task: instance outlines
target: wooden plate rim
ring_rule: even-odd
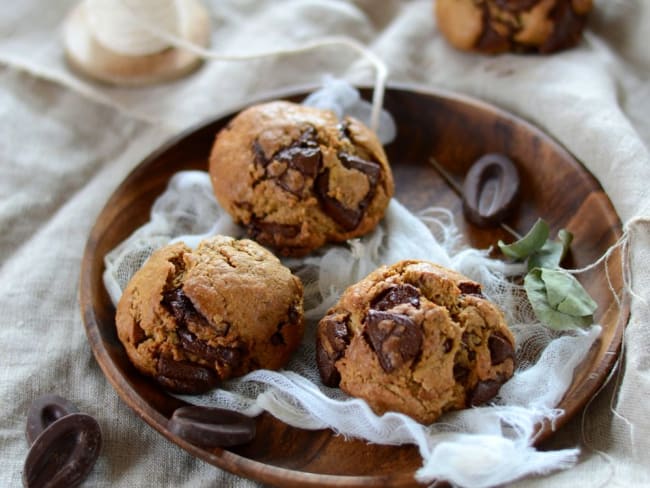
[[[396,487],[417,486],[412,473],[403,473],[387,476],[357,476],[320,474],[289,469],[267,464],[221,449],[211,452],[197,447],[170,433],[166,428],[166,418],[146,402],[137,391],[128,384],[112,361],[100,335],[96,313],[92,306],[92,269],[94,252],[97,240],[102,235],[102,228],[97,220],[91,230],[83,254],[80,276],[80,304],[83,324],[94,355],[103,373],[125,403],[141,418],[166,438],[196,457],[234,474],[264,482],[292,486],[387,486]],[[584,394],[579,401],[572,403],[554,423],[547,421],[541,423],[533,444],[538,445],[545,441],[561,426],[578,412],[603,385],[619,356],[623,333],[629,317],[629,303],[624,302],[621,307],[611,343],[604,357],[580,387]],[[125,179],[117,186],[97,217],[110,211],[114,199],[131,180],[139,178],[140,173],[150,164],[176,144],[204,127],[236,112],[246,106],[267,100],[297,96],[308,93],[317,88],[313,83],[268,92],[223,110],[217,115],[191,126],[158,147],[132,169]],[[488,111],[525,127],[529,131],[549,139],[555,150],[563,153],[591,176],[599,188],[600,185],[587,168],[558,142],[539,128],[522,118],[496,106],[469,96],[422,85],[406,83],[390,83],[386,90],[411,92],[427,97],[439,98],[463,104],[482,111]],[[565,399],[557,405],[561,409]],[[367,90],[370,86],[362,86]]]

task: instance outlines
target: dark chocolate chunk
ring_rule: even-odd
[[[234,370],[241,366],[244,354],[240,348],[236,347],[230,347],[220,346],[216,348],[217,350],[218,357],[217,361],[222,364],[226,366],[231,370]]]
[[[96,420],[91,416],[81,413],[72,413],[58,419],[47,427],[34,441],[27,455],[23,470],[23,485],[29,488],[33,487],[66,488],[77,486],[85,479],[92,469],[99,454],[101,446],[101,430]]]
[[[338,124],[337,127],[339,133],[339,137],[342,139],[347,139],[351,141],[352,140],[352,136],[349,127],[349,123],[347,120]]]
[[[469,295],[473,295],[483,297],[481,285],[477,283],[471,282],[461,282],[457,284],[459,289],[463,294]]]
[[[294,169],[287,169],[276,178],[276,183],[282,188],[286,191],[292,193],[298,197],[302,196],[305,186],[306,181],[303,175],[299,173]]]
[[[462,334],[461,341],[462,349],[466,352],[468,360],[473,361],[475,360],[476,354],[475,350],[469,346],[476,346],[480,345],[480,338],[475,334],[466,331]]]
[[[285,162],[291,167],[299,171],[304,175],[312,178],[316,176],[321,163],[322,155],[319,147],[290,146],[279,151],[274,157],[274,159]]]
[[[366,160],[363,159],[345,152],[339,152],[338,157],[342,164],[347,168],[356,170],[365,174],[368,178],[371,191],[373,191],[378,181],[381,172],[379,164],[375,162]]]
[[[180,332],[183,328],[187,330],[188,325],[192,324],[202,328],[208,328],[213,331],[226,335],[230,327],[228,323],[221,324],[217,327],[211,324],[202,314],[197,311],[192,302],[181,287],[164,292],[162,303],[170,312],[176,320]],[[194,336],[191,341],[199,341]],[[187,333],[193,335],[188,330]],[[188,341],[191,338],[187,337]]]
[[[178,328],[177,333],[179,337],[181,347],[185,350],[200,357],[201,358],[208,361],[224,363],[229,365],[234,368],[240,365],[242,355],[238,348],[219,346],[214,347],[199,339],[187,329],[183,328]]]
[[[78,410],[76,406],[66,399],[58,395],[52,394],[48,394],[37,398],[30,405],[27,415],[26,436],[28,444],[31,445],[41,432],[54,422],[63,417],[72,413],[77,413]]]
[[[418,309],[420,305],[419,296],[420,298],[420,291],[415,286],[408,284],[403,284],[390,287],[383,291],[372,300],[371,304],[371,308],[381,311],[388,310],[400,304],[409,304]]]
[[[355,170],[361,172],[367,177],[369,185],[369,189],[367,193],[359,203],[356,209],[347,208],[339,201],[329,195],[329,170],[326,169],[318,175],[314,183],[314,189],[320,205],[324,212],[346,231],[350,231],[356,228],[359,224],[367,207],[375,194],[381,171],[380,165],[373,161],[368,161],[353,155],[343,152],[339,152],[338,157],[341,162],[346,168]]]
[[[215,372],[203,366],[186,361],[176,361],[171,358],[163,355],[158,362],[158,374],[155,379],[164,387],[169,390],[174,392],[191,394],[202,393],[214,388],[218,383],[218,378]]]
[[[215,348],[212,347],[203,341],[199,340],[196,336],[187,329],[183,327],[178,327],[176,331],[180,341],[180,346],[185,350],[209,361],[216,361],[219,356]]]
[[[322,382],[325,386],[334,387],[338,387],[340,383],[341,378],[340,374],[335,365],[335,361],[332,356],[329,355],[322,345],[320,337],[317,339],[316,350],[316,360]]]
[[[289,306],[287,315],[289,324],[295,324],[299,323],[301,319],[301,315],[296,306],[296,305],[293,304]]]
[[[287,325],[291,325],[295,324],[290,321],[288,322],[281,322],[277,325],[275,333],[270,337],[270,341],[272,345],[280,346],[281,345],[286,345],[284,337],[282,333],[282,329]],[[291,310],[295,310],[294,306],[290,306],[288,312],[288,320],[292,319],[291,318]]]
[[[199,313],[181,287],[164,293],[162,303],[174,316],[177,322],[176,332],[179,339],[179,344],[182,349],[206,361],[210,361],[226,367],[229,371],[237,369],[241,364],[243,357],[243,353],[238,347],[212,346],[205,341],[200,339],[188,329],[188,324],[193,324],[202,327],[207,327],[223,336],[227,335],[231,325],[225,322],[216,327],[211,326],[207,320]],[[165,387],[175,392],[198,393],[207,390],[216,386],[218,378],[214,372],[204,366],[186,361],[176,361],[166,356],[159,359],[159,375],[155,378]]]
[[[488,342],[488,347],[490,352],[492,365],[497,365],[503,363],[508,358],[514,358],[514,349],[511,343],[504,337],[500,334],[496,333],[489,337]]]
[[[167,423],[168,429],[174,434],[195,445],[203,447],[225,447],[247,443],[254,438],[256,431],[256,424],[255,419],[231,410],[197,406],[187,406],[176,409]]]
[[[482,30],[480,35],[475,42],[475,48],[481,51],[492,53],[498,53],[508,51],[510,48],[510,41],[507,34],[504,36],[492,26],[491,17],[488,5],[483,3],[482,20]]]
[[[266,157],[260,143],[256,140],[252,146],[254,157],[255,164],[260,165],[258,166],[266,167],[270,161]]]
[[[385,372],[389,373],[414,358],[420,353],[423,339],[423,334],[420,326],[415,323],[406,315],[370,309],[366,317],[364,334],[375,352],[381,365]]]
[[[271,344],[277,346],[281,345],[285,345],[285,343],[283,335],[278,331],[273,334],[270,339]]]
[[[301,134],[298,140],[298,144],[302,145],[304,147],[317,147],[318,143],[317,136],[318,138],[317,130],[312,126],[308,126]]]
[[[466,218],[473,223],[481,227],[496,226],[505,220],[513,209],[519,189],[519,178],[517,170],[512,161],[505,156],[498,154],[487,154],[474,163],[465,177],[463,188],[463,208]]]
[[[485,380],[479,382],[471,393],[469,399],[469,404],[472,406],[477,406],[487,402],[496,396],[502,384],[502,381],[492,380]]]
[[[351,231],[357,227],[363,215],[362,211],[345,207],[342,203],[329,195],[329,170],[327,169],[318,175],[314,183],[314,189],[320,205],[323,210],[326,214],[346,231]]]
[[[329,319],[324,320],[324,326],[321,330],[330,344],[332,348],[337,354],[337,359],[340,357],[350,343],[350,334],[347,323],[344,321]]]
[[[301,180],[294,175],[290,174],[291,170],[299,172],[305,178],[315,178],[317,175],[322,164],[322,154],[318,143],[316,130],[312,127],[309,127],[303,131],[299,138],[286,147],[279,150],[268,160],[264,160],[263,166],[267,166],[272,161],[278,161],[286,164],[285,169],[278,174],[270,175],[267,173],[266,177],[275,180],[283,189],[300,197],[304,189],[305,182]],[[261,159],[257,151],[254,146],[256,162]]]
[[[179,323],[185,325],[189,319],[190,321],[196,313],[195,309],[192,303],[181,288],[175,288],[175,289],[164,292],[162,303],[170,312]]]
[[[325,385],[334,387],[339,385],[340,380],[340,375],[335,366],[335,362],[339,360],[343,355],[351,339],[347,323],[347,317],[344,319],[334,316],[326,316],[320,321],[319,325],[316,349],[317,349],[317,362],[322,381]]]
[[[139,322],[135,321],[133,324],[133,330],[132,337],[133,343],[136,347],[140,344],[147,339],[146,331],[141,327]]]
[[[453,346],[453,340],[450,338],[448,338],[444,341],[443,346],[443,352],[446,353],[450,352]]]
[[[513,12],[519,12],[526,11],[531,9],[542,0],[495,0],[496,6],[502,9],[507,10]]]
[[[549,14],[549,18],[553,21],[553,30],[539,49],[540,53],[552,53],[572,46],[578,43],[581,38],[583,28],[586,21],[587,16],[577,14],[572,7],[571,2],[557,2]]]
[[[454,380],[462,384],[466,382],[466,381],[469,376],[469,370],[467,367],[460,364],[454,364],[453,371]]]
[[[247,231],[250,236],[255,239],[261,234],[266,234],[271,236],[275,235],[279,235],[286,238],[295,238],[300,232],[300,226],[298,225],[284,224],[272,222],[266,222],[258,219],[254,219],[247,225]]]

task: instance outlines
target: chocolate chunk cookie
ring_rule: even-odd
[[[425,261],[406,260],[389,267],[383,266],[345,291],[338,302],[318,324],[317,337],[317,361],[322,381],[329,386],[338,386],[351,395],[364,399],[378,415],[390,410],[401,412],[424,424],[432,423],[444,412],[487,403],[498,393],[500,386],[512,376],[514,369],[514,337],[505,322],[502,312],[482,295],[480,285],[456,272]]]
[[[462,50],[470,50],[493,54],[511,51],[550,53],[571,47],[579,42],[588,14],[592,8],[592,0],[435,0],[435,12],[439,29],[451,44]]]
[[[164,387],[175,392],[200,393],[216,386],[219,381],[242,375],[254,369],[277,369],[283,366],[300,343],[303,333],[303,284],[271,253],[253,241],[217,236],[204,240],[194,251],[181,242],[157,250],[130,281],[117,306],[116,321],[118,335],[131,361],[141,372],[154,378]]]
[[[347,117],[340,122],[333,112],[280,101],[250,107],[239,114],[217,135],[210,157],[210,174],[217,201],[228,211],[235,221],[244,225],[250,237],[284,255],[298,256],[304,255],[328,242],[339,242],[365,234],[374,228],[382,217],[394,190],[392,174],[381,144],[373,132],[356,119]]]

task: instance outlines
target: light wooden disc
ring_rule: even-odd
[[[63,37],[66,58],[70,66],[78,72],[91,78],[112,84],[136,86],[151,84],[171,80],[188,74],[201,64],[202,58],[196,54],[181,48],[171,47],[160,52],[148,55],[134,56],[125,55],[112,51],[96,40],[92,33],[87,19],[85,2],[81,2],[76,8],[71,11],[64,24]],[[198,0],[187,0],[183,3],[185,11],[182,17],[181,36],[191,43],[205,47],[210,42],[210,21],[208,12]]]

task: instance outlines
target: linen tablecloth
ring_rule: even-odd
[[[103,451],[85,486],[259,486],[197,460],[156,433],[123,403],[100,371],[85,336],[79,310],[78,285],[81,257],[88,233],[101,208],[119,183],[148,153],[179,131],[269,90],[319,81],[325,72],[359,83],[373,82],[373,68],[353,53],[330,48],[292,56],[237,63],[212,61],[190,76],[174,82],[136,89],[110,87],[76,76],[64,63],[60,31],[63,18],[77,3],[72,0],[26,0],[0,4],[0,450],[3,461],[0,486],[19,486],[27,446],[24,435],[25,416],[32,398],[55,391],[98,419],[104,434]],[[626,331],[622,368],[587,407],[552,438],[549,448],[580,446],[580,462],[572,469],[514,483],[520,487],[650,486],[650,417],[646,413],[650,390],[650,224],[650,153],[650,55],[646,45],[650,27],[650,3],[646,0],[597,0],[582,43],[574,49],[550,56],[505,55],[493,57],[457,52],[446,43],[436,28],[431,0],[286,0],[213,0],[206,3],[213,20],[212,48],[222,53],[240,53],[295,46],[323,36],[346,35],[364,43],[389,66],[389,81],[419,83],[475,96],[520,115],[543,129],[573,153],[599,179],[628,231],[631,269],[631,318]]]

